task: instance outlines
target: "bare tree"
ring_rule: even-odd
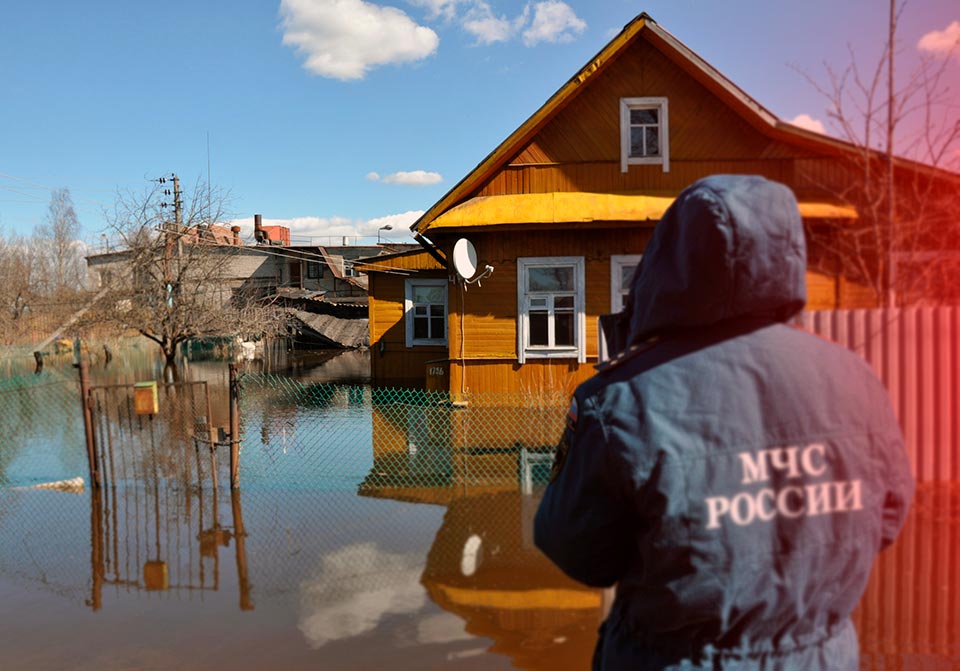
[[[111,230],[121,249],[109,254],[99,267],[102,287],[100,299],[85,323],[108,324],[123,330],[134,330],[159,345],[168,367],[174,364],[179,344],[192,339],[210,337],[231,337],[258,338],[283,333],[285,325],[283,314],[266,301],[240,293],[232,267],[245,250],[232,240],[228,231],[217,223],[224,217],[225,196],[198,182],[190,193],[180,194],[179,202],[160,184],[140,194],[123,193],[118,195],[115,211],[109,216]]]
[[[28,329],[27,323],[39,293],[37,251],[32,240],[18,236],[7,238],[0,236],[0,340],[5,346],[21,339]]]
[[[36,230],[37,241],[44,252],[45,277],[43,282],[49,287],[49,293],[59,296],[66,292],[73,292],[82,286],[84,277],[83,262],[79,240],[81,229],[79,220],[75,211],[69,189],[61,188],[52,191],[46,222]]]
[[[960,299],[960,233],[956,229],[957,191],[960,187],[960,176],[955,172],[960,165],[960,98],[947,84],[951,58],[959,47],[940,58],[926,54],[898,89],[894,84],[897,25],[903,8],[891,0],[889,32],[883,51],[873,67],[863,70],[851,48],[849,65],[839,71],[826,64],[827,84],[822,84],[804,75],[828,102],[827,112],[832,128],[848,145],[838,154],[839,169],[813,177],[815,186],[857,206],[860,216],[856,221],[823,225],[808,230],[812,261],[828,272],[839,272],[867,288],[878,306],[953,301]],[[896,139],[904,150],[900,157],[894,155]]]

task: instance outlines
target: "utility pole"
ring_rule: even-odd
[[[180,189],[179,177],[175,174],[172,175],[174,190],[174,201],[175,223],[175,228],[177,235],[177,254],[178,276],[180,271],[180,260],[182,257],[182,250],[183,241],[182,234],[183,230],[182,211],[182,201]]]
[[[173,184],[173,190],[163,188],[163,196],[173,196],[173,203],[161,202],[161,209],[172,205],[174,209],[174,224],[164,221],[162,225],[165,237],[164,252],[164,280],[167,286],[168,296],[168,305],[172,298],[173,270],[171,266],[171,261],[173,254],[174,246],[176,246],[178,259],[182,254],[182,201],[178,176],[173,172],[169,178],[163,176],[157,180],[162,186],[171,180]]]
[[[896,233],[895,228],[894,134],[895,128],[895,117],[894,113],[895,93],[894,89],[895,37],[897,20],[896,15],[896,0],[889,0],[888,50],[888,58],[886,152],[887,174],[886,186],[887,206],[887,228],[886,243],[883,250],[885,257],[885,272],[882,276],[885,294],[882,303],[888,307],[894,307],[895,301],[895,253],[894,238]]]

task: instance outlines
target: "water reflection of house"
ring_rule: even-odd
[[[494,640],[491,652],[507,655],[518,669],[588,668],[603,607],[601,594],[570,581],[534,548],[531,537],[532,520],[538,501],[536,496],[505,492],[454,496],[444,502],[447,510],[429,552],[421,581],[435,603],[463,619],[466,632]],[[960,561],[960,488],[957,483],[921,485],[901,538],[879,557],[853,620],[859,634],[862,670],[885,671],[892,669],[955,669],[960,658]]]
[[[456,498],[448,504],[446,514],[429,552],[421,581],[434,603],[464,619],[467,633],[490,638],[495,642],[489,651],[509,656],[516,667],[526,669],[588,668],[601,616],[602,598],[599,590],[589,589],[567,577],[533,546],[531,522],[539,499],[513,492]]]
[[[372,424],[373,466],[359,488],[361,495],[423,502],[444,503],[464,492],[473,494],[512,491],[545,480],[554,447],[562,431],[565,405],[530,405],[515,398],[485,399],[487,403],[456,405],[440,401],[440,395],[415,392],[373,391]]]
[[[597,316],[620,309],[630,278],[656,223],[679,192],[695,180],[714,173],[760,174],[787,184],[797,193],[806,228],[821,231],[823,240],[861,216],[853,206],[835,198],[852,186],[843,163],[855,151],[852,146],[779,120],[644,13],[628,25],[527,120],[413,224],[414,234],[436,257],[424,253],[381,258],[377,267],[362,268],[370,277],[372,372],[374,385],[424,384],[426,360],[445,372],[444,386],[452,393],[571,387],[591,375],[598,356]],[[838,265],[828,243],[811,246],[807,282],[810,309],[863,306],[868,292],[853,279],[854,268]],[[494,273],[477,284],[465,285],[437,259],[451,259],[455,243],[464,236],[474,245],[477,269],[491,264]],[[910,181],[935,183],[943,193],[955,193],[958,176],[897,160],[906,193]]]

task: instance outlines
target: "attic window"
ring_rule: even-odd
[[[661,164],[664,172],[669,172],[668,104],[666,97],[641,97],[620,99],[621,157],[621,172],[627,172],[630,164]]]

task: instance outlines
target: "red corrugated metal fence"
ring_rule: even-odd
[[[860,310],[811,311],[802,314],[802,326],[860,354],[871,364],[886,386],[903,429],[914,473],[920,482],[960,481],[960,337],[960,307]]]

